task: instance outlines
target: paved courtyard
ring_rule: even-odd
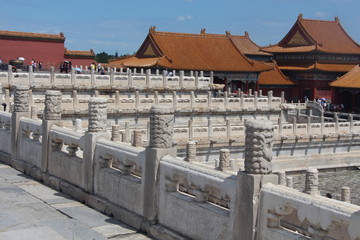
[[[325,196],[328,193],[330,193],[334,199],[340,199],[341,193],[341,188],[345,186],[350,188],[351,196],[351,203],[355,204],[360,206],[360,195],[359,186],[360,174],[360,170],[339,170],[332,172],[319,172],[319,188],[321,195]],[[305,174],[300,174],[294,175],[294,188],[298,190],[304,190],[305,184]]]
[[[64,194],[56,191],[38,182],[16,170],[0,162],[0,240],[47,240],[82,239],[86,240],[93,239],[113,239],[140,240],[151,239],[128,226],[114,219],[100,213],[86,206]]]

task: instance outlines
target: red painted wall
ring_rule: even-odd
[[[43,69],[49,69],[52,65],[56,69],[64,59],[64,42],[37,41],[37,40],[0,39],[0,56],[5,64],[6,63],[19,57],[25,57],[25,64],[29,65],[33,58],[37,63],[42,62]]]

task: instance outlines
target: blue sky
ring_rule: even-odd
[[[340,22],[347,32],[356,42],[360,43],[360,0],[254,0],[250,1],[236,0],[224,0],[220,1],[208,0],[134,0],[130,1],[114,0],[101,1],[65,0],[56,1],[42,0],[0,0],[0,30],[46,33],[58,33],[63,32],[66,38],[65,47],[71,50],[86,50],[93,49],[97,53],[105,51],[110,54],[115,54],[116,50],[120,54],[133,53],[137,51],[147,35],[150,26],[156,26],[157,31],[192,33],[200,33],[201,28],[206,28],[207,33],[223,34],[228,30],[234,35],[244,35],[245,30],[249,32],[251,39],[257,44],[261,46],[278,43],[290,29],[301,12],[306,19],[333,20],[335,16],[339,16]]]

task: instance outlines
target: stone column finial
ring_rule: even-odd
[[[222,171],[225,169],[230,167],[230,150],[228,149],[220,149],[219,164],[218,168],[221,172]]]
[[[350,192],[350,188],[345,186],[346,187],[342,187],[341,192],[341,201],[342,201],[346,202],[351,203],[351,199],[350,194],[351,196]]]
[[[312,195],[320,194],[320,192],[318,188],[319,184],[318,179],[318,170],[313,168],[310,168],[306,170],[306,174],[305,187],[304,192],[309,194]]]
[[[151,108],[150,125],[150,141],[149,146],[153,148],[168,148],[173,147],[173,142],[172,138],[173,134],[174,110],[170,108],[160,105],[156,105]]]
[[[285,171],[279,171],[277,175],[278,175],[278,184],[284,186],[286,186],[286,175]]]
[[[134,137],[133,146],[136,147],[140,147],[142,144],[142,130],[138,129],[137,129],[135,130],[134,131]]]
[[[196,142],[194,141],[188,141],[186,147],[186,154],[185,161],[190,162],[191,162],[195,161],[196,157]]]
[[[93,97],[89,99],[89,117],[88,132],[101,132],[106,131],[107,121],[107,99],[103,98],[102,98]]]
[[[61,105],[62,95],[60,91],[48,90],[45,93],[45,103],[44,116],[44,120],[61,120],[61,110],[62,112]]]
[[[272,122],[267,120],[260,120],[254,119],[252,120],[247,120],[245,124],[246,128],[245,151],[245,172],[252,174],[268,174],[272,172],[272,165],[271,161],[273,156],[272,147],[273,149],[274,133],[274,127]]]
[[[120,127],[119,125],[112,125],[111,136],[111,141],[121,141]]]
[[[29,112],[29,87],[27,86],[17,86],[14,95],[14,112]]]

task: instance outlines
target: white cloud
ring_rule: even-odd
[[[327,15],[327,14],[323,12],[319,12],[319,11],[315,13],[315,16],[318,17],[326,17]]]
[[[180,21],[190,20],[194,17],[190,16],[179,16],[177,19]]]

